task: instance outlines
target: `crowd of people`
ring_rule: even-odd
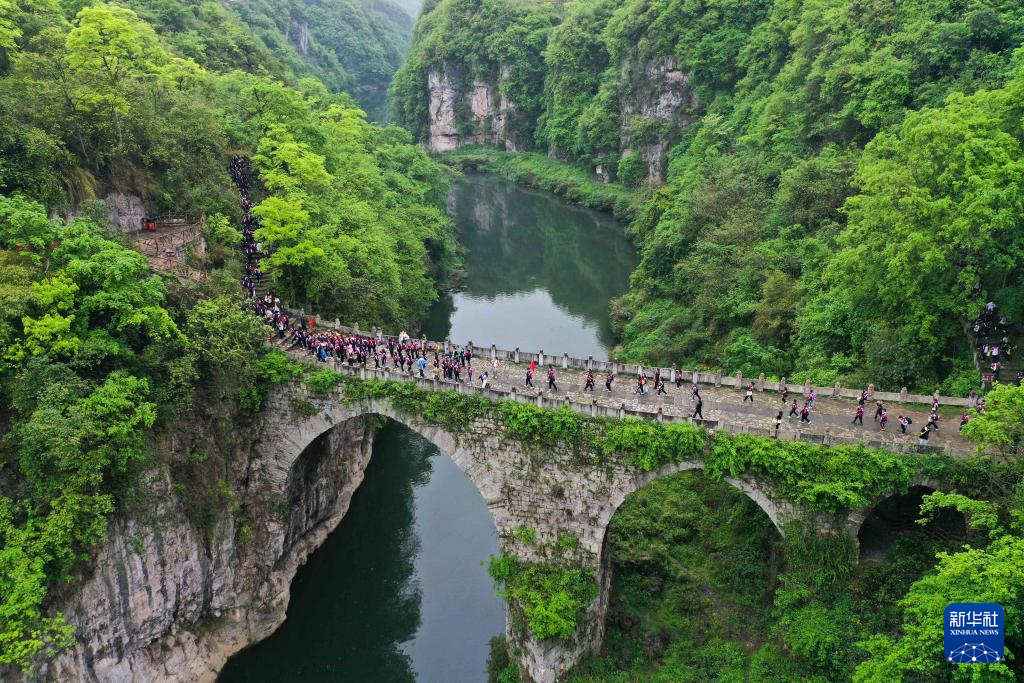
[[[245,271],[240,283],[254,313],[275,331],[280,343],[290,350],[301,349],[320,362],[332,361],[350,366],[388,368],[425,378],[429,375],[439,381],[474,383],[474,355],[471,348],[454,345],[446,347],[414,339],[404,332],[397,337],[383,338],[316,328],[311,318],[291,319],[279,299],[268,291],[260,296],[257,291],[263,275],[261,260],[268,253],[254,235],[261,226],[261,218],[251,211],[256,206],[251,197],[252,175],[248,158],[236,155],[230,159],[229,172],[238,190],[243,213],[241,229]],[[1001,363],[1012,351],[1007,334],[1007,320],[996,313],[997,305],[991,301],[973,325],[973,331],[997,379]],[[791,399],[788,387],[784,384],[779,388],[783,407],[772,420],[771,429],[777,438],[788,406],[788,418],[798,418],[801,424],[809,424],[817,395],[812,388],[800,406],[796,398]],[[889,421],[888,409],[883,401],[874,399],[870,390],[864,390],[860,395],[851,424],[864,426],[865,405],[874,400],[875,407],[874,420],[881,432],[885,431]],[[931,433],[939,429],[939,401],[934,399],[927,421],[918,434],[918,443],[926,446]],[[477,374],[477,380],[482,388],[499,375],[502,365],[498,358],[483,361],[485,369]],[[699,385],[692,382],[689,395],[694,406],[692,419],[705,419]],[[653,382],[657,395],[668,395],[665,377],[655,368]],[[634,394],[645,396],[650,379],[641,371],[636,378]],[[557,375],[551,365],[546,368],[547,390],[558,392]],[[527,366],[524,388],[534,388],[533,379],[538,368],[536,360]],[[583,392],[594,392],[596,383],[593,369],[585,373]],[[896,422],[904,436],[913,422],[910,416],[899,414]],[[755,384],[749,381],[742,402],[755,402]],[[611,393],[616,376],[608,370],[604,378],[605,391]],[[682,390],[684,382],[682,373],[675,373],[676,390]],[[965,410],[960,419],[960,430],[970,421],[970,413]],[[977,411],[985,412],[984,399],[978,399]],[[1017,377],[1018,386],[1024,376],[1023,370]]]
[[[1009,324],[1006,318],[998,312],[998,305],[993,301],[989,301],[974,322],[971,329],[974,336],[976,348],[980,349],[984,364],[988,369],[993,382],[1001,381],[1001,374],[1005,364],[1012,356],[1015,350],[1008,332]],[[1015,380],[1018,387],[1024,382],[1024,368],[1016,373]]]
[[[383,338],[316,328],[311,317],[293,321],[283,307],[280,299],[268,291],[260,296],[257,290],[262,278],[261,260],[268,253],[254,235],[261,226],[261,218],[252,212],[256,203],[251,199],[252,177],[249,159],[236,155],[230,159],[228,170],[238,190],[243,213],[241,229],[245,271],[240,283],[254,313],[276,332],[278,339],[287,349],[304,351],[320,362],[332,361],[351,366],[385,368],[426,377],[428,365],[433,365],[433,378],[454,382],[467,381],[472,383],[474,373],[472,348],[453,346],[447,349],[436,343],[430,349],[425,342],[411,338],[404,332],[397,338]],[[483,371],[476,378],[486,388],[492,376],[496,377],[500,371],[500,360],[491,359],[490,373]],[[553,370],[549,369],[549,386],[554,386]],[[426,360],[432,354],[432,362]]]

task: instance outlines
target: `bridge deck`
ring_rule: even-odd
[[[644,397],[634,393],[634,377],[618,374],[611,393],[604,389],[604,376],[595,372],[596,390],[584,392],[585,374],[583,370],[555,368],[558,392],[547,392],[546,374],[539,367],[534,377],[535,390],[524,387],[528,363],[502,362],[498,377],[491,379],[489,385],[495,398],[507,397],[514,388],[518,399],[533,402],[539,397],[544,405],[564,405],[568,397],[572,408],[584,413],[596,401],[596,415],[618,415],[621,407],[624,414],[656,417],[659,408],[665,421],[686,421],[692,415],[694,407],[688,381],[679,390],[672,384],[666,384],[667,396],[656,396],[650,384]],[[926,423],[929,406],[918,404],[887,404],[890,420],[884,433],[872,419],[875,408],[873,403],[865,405],[864,426],[851,424],[857,402],[847,398],[819,397],[813,408],[810,425],[800,423],[797,417],[788,418],[788,406],[784,411],[784,422],[779,434],[781,439],[834,443],[852,443],[865,442],[874,447],[884,447],[900,452],[917,450],[917,434]],[[702,384],[703,414],[710,426],[731,432],[770,435],[771,421],[782,407],[780,394],[774,391],[755,392],[754,403],[744,402],[745,390]],[[931,435],[926,451],[968,455],[974,452],[973,446],[957,434],[959,419],[949,415],[940,422],[940,429]],[[492,374],[489,358],[485,356],[474,364],[474,387],[479,387],[478,374],[485,369]],[[913,422],[906,435],[902,435],[896,420],[900,413],[909,416]],[[294,356],[315,363],[309,354],[300,350],[291,350]],[[405,373],[398,374],[391,365],[387,377],[395,379],[407,378]],[[455,389],[455,383],[442,380],[438,384],[446,389]],[[428,381],[433,379],[432,365],[426,371]],[[337,369],[337,364],[328,360],[326,367]],[[382,378],[384,373],[371,373]]]

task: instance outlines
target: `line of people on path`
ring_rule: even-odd
[[[251,303],[252,311],[277,333],[278,338],[289,350],[302,349],[321,362],[332,360],[352,366],[388,368],[426,378],[429,366],[433,378],[441,381],[473,383],[473,349],[453,346],[445,350],[436,342],[431,349],[426,343],[411,338],[404,332],[397,338],[382,339],[351,333],[317,330],[311,317],[294,323],[283,309],[280,299],[269,293],[257,297],[257,289],[262,279],[261,259],[267,255],[261,243],[255,239],[255,233],[261,226],[261,219],[251,212],[255,205],[250,196],[253,181],[248,158],[236,155],[231,158],[228,170],[238,190],[243,213],[241,229],[245,271],[240,283]],[[992,328],[1005,333],[1006,319],[995,317],[995,304],[991,302],[975,323],[974,332],[981,337],[988,334]],[[811,424],[811,410],[818,396],[811,390],[800,408],[795,397],[789,404],[789,417],[798,417],[801,424]],[[919,444],[926,445],[931,433],[939,428],[938,401],[935,400],[926,425],[919,432]],[[486,388],[500,374],[500,360],[494,357],[490,362],[490,373],[485,370],[477,375],[480,386]],[[705,419],[699,386],[695,382],[690,386],[691,401],[695,404],[691,419]],[[861,393],[852,423],[863,425],[864,404],[871,399],[869,390]],[[883,401],[876,401],[875,421],[884,433],[889,418]],[[659,369],[655,369],[653,380],[656,395],[668,395],[665,378]],[[645,372],[637,374],[634,395],[646,395],[649,379]],[[547,390],[558,392],[556,371],[549,365],[546,370]],[[524,388],[535,388],[533,380],[537,367],[536,361],[531,361],[526,372]],[[1008,344],[1003,336],[1004,347],[986,345],[984,351],[987,356],[997,357],[1006,352]],[[586,370],[583,392],[594,392],[596,383],[593,370]],[[755,403],[755,384],[749,382],[744,393],[743,403]],[[785,412],[781,409],[772,421],[774,436],[778,436]],[[903,435],[912,423],[909,416],[899,415],[897,420]],[[606,392],[611,393],[616,376],[608,370],[604,383]],[[789,401],[789,388],[784,384],[780,391],[783,406]],[[682,390],[683,373],[675,373],[676,390]],[[970,414],[965,411],[961,418],[960,430],[970,421]],[[978,411],[985,412],[984,400],[978,400]]]
[[[1015,350],[1008,333],[1009,324],[1006,318],[998,313],[998,305],[993,301],[989,301],[974,322],[971,329],[974,336],[976,348],[980,349],[983,358],[983,362],[988,368],[991,381],[998,382],[1005,362],[1012,357]],[[1024,381],[1024,368],[1016,373],[1016,382],[1019,387]],[[988,378],[983,378],[983,385],[988,382]]]
[[[251,212],[256,206],[250,196],[253,181],[248,158],[237,155],[230,158],[228,170],[238,190],[243,211],[242,227],[242,252],[245,259],[245,272],[240,283],[254,313],[277,332],[278,339],[289,351],[300,350],[308,352],[315,359],[324,363],[330,360],[351,366],[373,367],[379,369],[390,367],[398,371],[425,377],[430,363],[427,359],[432,350],[433,377],[444,381],[461,382],[464,374],[468,383],[473,381],[472,349],[454,346],[445,351],[436,342],[431,350],[425,342],[411,338],[404,332],[397,338],[380,338],[357,334],[317,330],[311,317],[294,323],[283,309],[280,299],[269,293],[259,296],[257,290],[264,274],[259,263],[268,253],[255,238],[255,233],[262,225],[261,218]],[[491,374],[485,371],[477,377],[482,387],[487,387],[491,377],[498,377],[501,362],[496,358],[491,361]]]

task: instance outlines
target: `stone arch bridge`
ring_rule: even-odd
[[[345,400],[342,387],[325,396],[312,394],[304,384],[291,384],[276,391],[269,397],[258,439],[259,462],[272,464],[273,470],[250,472],[250,490],[277,500],[289,500],[289,495],[307,476],[303,455],[314,441],[339,427],[374,416],[388,417],[413,430],[448,454],[480,492],[498,532],[502,552],[528,562],[545,560],[545,555],[565,533],[580,541],[571,558],[559,560],[586,569],[596,577],[599,595],[587,609],[578,631],[570,641],[538,641],[508,620],[507,635],[524,671],[537,683],[552,683],[587,652],[599,646],[603,638],[611,580],[610,553],[607,548],[607,529],[616,511],[630,494],[660,477],[705,466],[700,460],[669,464],[654,472],[645,472],[618,458],[609,458],[599,467],[580,465],[588,459],[561,445],[540,453],[508,436],[499,418],[489,413],[456,435],[422,417],[404,413],[384,398]],[[776,494],[770,481],[752,475],[725,479],[753,500],[783,534],[783,524],[807,511]],[[598,414],[594,405],[575,405],[565,399],[535,398],[456,384],[458,391],[539,404],[553,409],[567,406],[588,414]],[[451,385],[385,371],[343,368],[347,372],[370,378],[409,381],[428,389],[451,390]],[[845,519],[818,518],[819,527],[824,533],[843,523],[854,538],[871,509],[852,510]],[[321,491],[304,492],[305,505],[316,505]],[[524,528],[532,530],[528,535],[516,532]]]

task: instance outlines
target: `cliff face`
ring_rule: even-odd
[[[626,62],[620,66],[617,102],[619,111],[619,154],[637,153],[647,165],[647,185],[659,185],[666,179],[668,154],[694,118],[698,102],[690,86],[689,74],[680,69],[674,57],[670,56],[640,63]],[[508,124],[517,111],[515,105],[503,92],[502,84],[509,76],[506,66],[500,69],[497,83],[465,79],[460,65],[445,63],[427,73],[428,114],[426,146],[432,151],[443,152],[471,144],[499,145],[509,151],[522,151],[522,146]],[[605,182],[613,179],[607,169],[599,166],[594,169],[597,178]],[[551,156],[572,160],[552,148]]]
[[[285,33],[285,39],[295,45],[298,52],[304,57],[309,57],[310,35],[308,22],[303,19],[293,18]]]
[[[280,462],[275,449],[262,446],[288,437],[288,417],[292,409],[285,400],[272,401],[247,435],[238,437],[237,449],[228,459],[231,479],[228,511],[204,531],[196,527],[187,511],[189,501],[172,481],[169,468],[153,468],[134,502],[110,525],[109,537],[88,575],[56,605],[75,629],[77,645],[34,673],[41,680],[115,682],[148,682],[156,680],[212,681],[229,655],[271,634],[285,618],[291,580],[298,568],[342,519],[371,455],[372,425],[368,419],[354,419],[324,434],[292,462]],[[176,446],[187,448],[186,436]]]
[[[674,56],[648,61],[638,66],[624,64],[620,71],[621,84],[619,102],[621,119],[620,134],[620,151],[624,154],[632,151],[638,153],[646,162],[648,170],[648,185],[658,185],[666,180],[668,152],[681,138],[684,131],[694,119],[698,102],[690,86],[689,74],[679,68]]]
[[[498,82],[493,84],[478,79],[464,83],[462,68],[445,62],[439,68],[430,70],[427,77],[429,104],[428,137],[425,144],[432,151],[448,151],[468,144],[484,144],[499,145],[510,151],[520,151],[520,146],[509,128],[509,120],[515,111],[515,106],[502,91],[502,84],[508,77],[508,69],[503,66],[499,68]]]

